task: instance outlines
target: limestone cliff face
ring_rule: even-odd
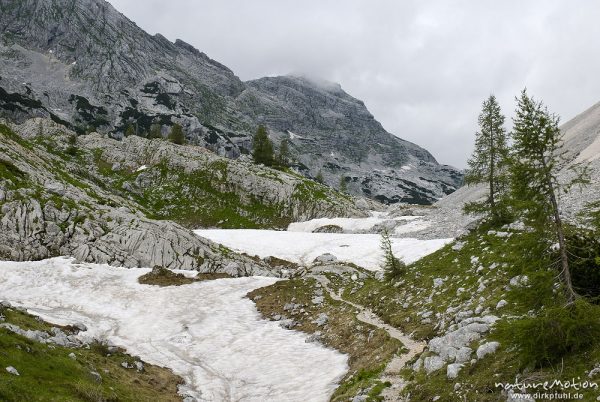
[[[138,135],[146,136],[153,124],[160,127],[164,136],[174,123],[182,124],[190,142],[230,158],[236,158],[249,152],[252,136],[258,124],[266,123],[276,144],[285,137],[290,141],[296,169],[303,175],[315,177],[321,170],[327,183],[336,187],[344,179],[351,193],[370,197],[387,203],[400,202],[429,203],[459,186],[463,176],[456,169],[438,164],[426,150],[387,133],[368,111],[362,102],[345,93],[337,84],[318,82],[297,77],[272,77],[244,83],[230,70],[181,40],[174,43],[159,35],[150,36],[103,0],[0,0],[0,114],[12,120],[22,121],[33,116],[48,117],[82,134],[96,131],[120,138],[128,128]]]

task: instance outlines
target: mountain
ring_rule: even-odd
[[[276,145],[283,139],[289,140],[297,172],[314,178],[321,171],[327,184],[336,187],[344,179],[351,194],[367,196],[386,203],[407,202],[427,204],[461,186],[462,173],[452,167],[441,165],[425,150],[385,131],[361,102],[344,92],[339,85],[294,76],[272,77],[243,82],[229,69],[180,39],[173,43],[160,35],[149,35],[103,0],[0,0],[0,115],[19,122],[33,116],[50,118],[81,134],[97,131],[120,139],[129,127],[138,135],[145,136],[153,124],[160,125],[163,136],[175,122],[181,124],[191,142],[209,149],[222,156],[236,158],[249,152],[252,136],[258,124],[266,124]]]

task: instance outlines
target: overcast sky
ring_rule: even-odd
[[[161,33],[171,40],[182,39],[229,67],[244,81],[264,76],[298,73],[338,82],[346,92],[364,101],[368,108],[389,132],[425,147],[441,162],[463,168],[470,154],[481,103],[491,92],[497,95],[506,115],[513,116],[514,97],[525,85],[532,95],[544,101],[565,122],[600,100],[600,1],[516,0],[501,1],[481,0],[462,1],[334,0],[143,0],[108,0],[119,10],[151,34]]]

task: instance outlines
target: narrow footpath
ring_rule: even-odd
[[[400,402],[404,401],[399,395],[405,385],[405,381],[400,377],[399,373],[403,369],[407,362],[423,352],[427,342],[416,341],[396,328],[384,322],[375,314],[369,309],[363,306],[344,299],[340,294],[333,291],[329,286],[330,281],[325,275],[314,275],[313,277],[319,282],[328,293],[332,299],[345,303],[353,307],[359,311],[356,317],[360,321],[384,330],[389,334],[389,336],[402,342],[407,352],[395,357],[389,362],[384,371],[381,378],[383,382],[390,382],[392,386],[385,388],[381,395],[385,401],[396,402]]]

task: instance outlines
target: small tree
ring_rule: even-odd
[[[345,176],[341,176],[340,179],[339,187],[339,191],[343,193],[347,193],[348,190],[347,185],[346,177]]]
[[[272,166],[274,162],[274,156],[273,145],[271,141],[268,136],[267,129],[262,125],[260,125],[253,139],[253,147],[252,154],[254,162],[258,164],[263,164],[266,166]]]
[[[279,165],[285,167],[289,166],[290,153],[289,148],[288,140],[284,138],[281,142],[279,149],[278,162]]]
[[[563,158],[560,149],[562,135],[558,126],[559,118],[553,114],[540,102],[533,101],[524,89],[517,100],[518,104],[514,121],[513,137],[514,141],[511,167],[512,179],[512,191],[515,207],[522,211],[531,224],[542,233],[549,236],[552,241],[557,242],[560,259],[558,266],[560,276],[568,303],[572,304],[577,296],[573,288],[563,225],[560,213],[558,194],[562,189],[556,177]],[[576,179],[569,184],[586,183],[586,174],[585,169],[576,169]]]
[[[388,232],[384,230],[381,236],[381,250],[383,251],[384,257],[383,266],[384,276],[386,280],[391,281],[397,280],[405,274],[406,268],[405,264],[400,260],[394,256],[392,248],[391,240]]]
[[[126,129],[124,134],[126,138],[127,137],[135,135],[136,131],[133,124],[129,124]]]
[[[65,151],[65,153],[71,156],[77,156],[79,151],[79,150],[77,146],[77,136],[76,134],[72,134],[68,136],[67,141],[67,147]]]
[[[186,141],[185,136],[183,132],[182,126],[178,124],[175,124],[171,129],[170,134],[169,132],[168,140],[175,144],[180,145],[184,145]]]
[[[162,139],[162,137],[161,126],[158,124],[152,124],[150,128],[150,130],[148,134],[148,139]]]
[[[478,118],[479,130],[476,134],[475,149],[468,163],[469,168],[465,177],[466,184],[485,183],[488,188],[488,198],[482,202],[473,202],[465,205],[465,213],[482,213],[491,217],[493,221],[499,222],[505,215],[505,204],[502,199],[506,196],[508,180],[507,168],[508,154],[507,135],[504,125],[505,118],[501,113],[500,107],[494,95],[490,95],[488,99],[483,102],[482,111]]]
[[[324,183],[324,179],[323,174],[321,170],[319,170],[315,178],[315,180],[319,183],[323,184]]]

